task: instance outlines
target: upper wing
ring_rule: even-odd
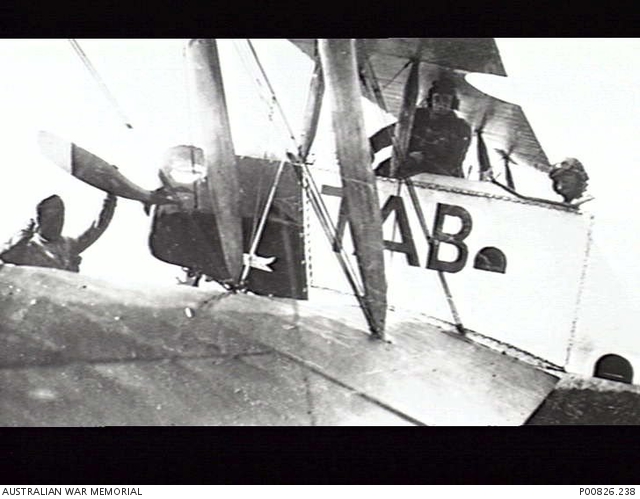
[[[412,39],[358,39],[360,56],[368,58],[370,71],[376,78],[385,102],[387,111],[398,117],[401,105],[403,91],[408,72],[405,68],[408,61],[418,56],[421,61],[420,76],[421,95],[425,95],[432,83],[444,74],[453,79],[458,90],[460,101],[459,115],[465,118],[474,129],[481,128],[486,143],[490,150],[501,149],[510,152],[512,158],[518,162],[545,171],[550,169],[549,161],[520,106],[497,99],[482,92],[467,82],[465,76],[470,73],[485,73],[501,76],[507,76],[496,44],[492,38],[416,38]],[[313,56],[314,39],[292,39],[291,42],[308,55]]]
[[[399,68],[419,53],[421,61],[452,69],[493,74],[500,76],[506,76],[497,46],[492,38],[390,38],[388,39],[359,39],[358,43],[369,55],[375,64],[383,63],[393,65],[395,61]],[[295,45],[312,58],[314,54],[314,39],[289,39]],[[390,79],[393,73],[387,76],[379,74],[381,80]]]

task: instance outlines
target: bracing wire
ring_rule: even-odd
[[[84,65],[100,88],[107,99],[123,121],[124,125],[129,129],[133,129],[133,127],[115,98],[98,72],[95,68],[86,54],[75,39],[67,39]]]
[[[270,93],[274,104],[278,109],[280,115],[287,129],[290,138],[293,144],[295,144],[297,150],[297,140],[293,131],[287,119],[283,109],[278,99],[271,83],[262,65],[255,49],[250,39],[247,39],[246,41],[261,74],[268,87]]]
[[[413,62],[410,58],[408,62],[403,65],[401,69],[397,71],[397,72],[382,88],[382,90],[386,90],[387,87],[392,84],[407,67]]]
[[[251,260],[255,255],[266,225],[268,214],[272,206],[275,196],[276,190],[279,184],[286,160],[282,160],[278,167],[267,198],[263,207],[259,222],[258,219],[258,212],[259,208],[257,204],[254,216],[254,223],[252,228],[251,243],[248,254],[249,258],[244,264],[239,281],[241,285],[246,281],[251,268]],[[261,81],[252,71],[248,62],[235,43],[234,47],[247,72],[252,79],[258,90],[258,94],[268,107],[267,117],[270,122],[273,122],[273,113],[272,104],[277,100],[274,93],[269,100],[265,95],[261,95],[264,91],[264,87]],[[271,84],[267,81],[270,90],[272,90]],[[261,192],[262,183],[260,183],[260,190]],[[265,76],[263,69],[262,71],[263,76]],[[259,64],[258,59],[255,63]]]
[[[234,41],[232,45],[246,72],[256,87],[256,93],[261,100],[265,102],[265,97],[262,93],[261,88],[262,85],[258,79],[253,76],[248,62],[246,59],[245,55],[240,49],[237,41]],[[257,202],[253,211],[250,240],[253,241],[256,233],[259,217],[259,205]],[[264,178],[261,176],[256,195],[258,200],[262,197]]]
[[[305,171],[307,184],[312,193],[312,202],[317,205],[316,211],[319,215],[320,221],[323,226],[323,228],[329,239],[338,250],[340,257],[340,263],[344,268],[348,269],[348,279],[353,280],[353,285],[357,290],[358,296],[364,296],[364,292],[363,285],[354,277],[357,275],[349,258],[340,240],[337,236],[337,230],[322,199],[320,192],[306,165],[302,165]]]
[[[309,197],[323,229],[328,238],[332,243],[336,243],[339,250],[338,260],[350,283],[358,300],[362,306],[362,301],[364,294],[363,287],[356,278],[356,273],[344,249],[336,236],[337,232],[315,182],[307,166],[303,161],[296,165],[302,168],[304,184],[303,184],[310,195]],[[270,92],[272,101],[275,105],[287,130],[291,142],[295,151],[299,151],[299,145],[295,136],[277,97],[264,68],[260,62],[258,55],[250,40],[246,41],[252,53],[253,57]],[[361,307],[369,320],[370,314],[366,306]]]
[[[382,90],[379,85],[370,60],[366,53],[362,52],[364,56],[364,61],[366,73],[361,75],[364,85],[376,100],[377,104],[376,108],[376,112],[381,128],[384,127],[385,117],[385,113],[388,113],[387,107],[382,94]],[[394,224],[392,230],[391,240],[395,242],[397,234],[397,224]],[[392,79],[388,84],[392,83],[409,64],[408,62]],[[402,188],[402,182],[399,182],[396,191],[396,196],[400,196]],[[395,148],[395,134],[391,135],[392,143],[392,148]],[[390,258],[392,262],[396,252],[391,252]]]
[[[263,211],[262,215],[257,228],[255,232],[252,236],[252,242],[249,251],[249,260],[244,265],[239,282],[242,285],[247,278],[251,267],[251,258],[255,255],[263,233],[266,224],[268,213],[273,203],[275,196],[276,189],[279,183],[284,167],[285,162],[283,159],[279,165],[266,202]]]
[[[262,82],[259,75],[256,75],[255,70],[247,59],[246,53],[242,51],[237,42],[233,42],[233,46],[246,72],[256,88],[256,93],[268,109],[266,117],[269,122],[273,123],[273,99],[268,95],[268,91]],[[274,182],[270,189],[267,202],[263,208],[263,213],[261,217],[260,212],[260,205],[256,203],[252,219],[252,225],[250,239],[255,250],[249,252],[250,257],[254,255],[262,233],[264,227],[260,228],[261,219],[264,219],[266,224],[266,216],[271,206],[273,199],[269,200],[272,191],[275,196],[275,190],[278,184],[283,164],[281,164],[276,173]],[[274,127],[267,127],[267,134],[278,142],[282,138],[278,135],[274,134]],[[257,199],[261,199],[264,185],[264,177],[260,177],[260,183],[258,186]],[[241,280],[244,280],[248,276],[249,268],[244,266]]]
[[[446,278],[442,271],[438,270],[437,273],[453,318],[456,328],[461,334],[465,334],[465,329],[463,325]],[[431,238],[415,189],[415,187],[411,179],[405,179],[405,183],[415,209],[423,234],[429,243]],[[377,92],[378,84],[375,80],[375,75],[372,70],[371,66],[369,66],[369,71],[373,80],[371,84],[378,103],[382,109],[388,109],[381,92]],[[413,61],[409,60],[384,88],[396,79],[402,71],[404,71]],[[396,149],[396,141],[395,134],[391,135],[392,143],[392,147]],[[398,194],[399,196],[400,188],[403,182],[399,182],[398,187]],[[368,65],[370,62],[367,57]]]

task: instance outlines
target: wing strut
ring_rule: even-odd
[[[236,167],[236,158],[233,145],[216,40],[210,39],[196,39],[189,42],[187,52],[193,77],[192,81],[195,98],[195,114],[198,120],[198,141],[203,150],[207,174],[206,180],[212,209],[216,217],[221,245],[223,249],[225,262],[231,283],[236,284],[241,275],[243,256],[238,173]]]
[[[299,140],[294,136],[274,91],[251,43],[248,41],[249,45],[263,77],[267,84],[273,100],[282,118],[296,153],[287,152],[287,156],[294,166],[299,179],[308,196],[309,200],[328,239],[333,244],[340,243],[335,233],[337,232],[307,165],[306,160],[316,135],[325,87],[325,80],[321,62],[316,51],[315,60],[315,65],[311,80],[305,112],[303,119],[303,126]],[[373,335],[379,338],[383,338],[383,331],[374,319],[365,299],[365,292],[362,285],[358,281],[356,273],[352,267],[344,249],[340,246],[338,250],[337,258],[346,277],[362,309]],[[274,186],[278,184],[276,179]]]
[[[476,131],[477,141],[477,152],[478,160],[480,168],[480,180],[485,181],[490,181],[493,177],[493,170],[489,159],[486,145],[484,141],[482,128],[478,128]]]
[[[300,136],[299,155],[303,163],[307,158],[316,135],[318,126],[325,86],[321,63],[318,55],[316,53],[315,64],[311,80],[303,121],[302,132]]]
[[[374,97],[370,100],[374,100],[383,111],[388,112],[384,99],[382,90],[379,85],[377,77],[366,50],[364,40],[360,39],[356,41],[358,62],[360,75],[363,81],[363,84],[368,95]]]
[[[334,247],[338,261],[348,281],[374,335],[381,337],[376,331],[373,319],[364,298],[365,293],[362,285],[358,280],[356,272],[352,266],[348,256],[341,244],[340,239],[337,235],[338,231],[334,225],[323,201],[319,190],[308,168],[306,161],[317,132],[325,87],[323,71],[316,44],[315,65],[311,80],[303,121],[302,131],[300,135],[299,156],[294,163],[299,180],[304,187],[315,213],[328,240]]]
[[[384,249],[380,208],[374,174],[370,167],[370,145],[365,131],[357,69],[355,39],[322,39],[318,45],[327,89],[332,105],[332,119],[345,203],[364,289],[364,301],[374,336],[383,337],[386,315],[386,297],[387,287],[384,264]]]
[[[420,60],[417,58],[411,62],[409,74],[404,88],[402,104],[398,121],[395,127],[394,132],[390,175],[393,179],[395,177],[399,167],[407,160],[408,150],[414,118],[419,88],[419,74]]]
[[[411,133],[419,89],[419,66],[421,45],[419,46],[416,58],[411,63],[411,69],[404,88],[402,106],[400,113],[400,119],[394,131],[394,135],[392,139],[393,147],[392,161],[405,160]],[[448,305],[457,330],[464,336],[465,330],[444,273],[438,269],[437,273],[447,300]],[[408,190],[422,230],[426,240],[431,243],[432,239],[412,180],[408,178],[404,180]],[[378,105],[383,109],[388,109],[381,93],[374,92]],[[375,80],[370,82],[374,89],[378,86]],[[367,57],[362,52],[361,57]],[[396,168],[401,164],[396,163]],[[371,73],[367,76],[372,77]]]

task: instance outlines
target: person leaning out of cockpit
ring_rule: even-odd
[[[421,173],[431,173],[463,178],[463,161],[469,148],[472,132],[469,124],[455,112],[459,105],[459,101],[454,83],[449,78],[444,77],[434,82],[427,95],[416,107],[409,145],[409,153],[404,163],[400,165],[395,175],[398,178],[405,178]],[[370,138],[370,142],[373,154],[392,145],[396,124],[394,123],[379,131]],[[386,159],[375,170],[376,176],[391,177],[391,159]]]
[[[53,195],[41,201],[37,206],[37,215],[35,220],[30,220],[27,226],[9,241],[0,250],[0,264],[5,263],[61,269],[78,273],[81,260],[80,254],[96,241],[104,232],[112,220],[116,205],[117,197],[109,193],[105,198],[102,210],[98,218],[86,231],[76,238],[62,236],[64,222],[65,208],[63,200],[57,195]]]
[[[549,172],[549,176],[553,183],[553,190],[562,197],[565,203],[578,202],[585,194],[587,188],[589,177],[584,167],[580,161],[575,158],[566,158]]]

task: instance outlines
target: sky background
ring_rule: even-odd
[[[40,154],[35,141],[36,132],[43,129],[69,139],[118,166],[126,176],[149,190],[159,186],[156,171],[163,153],[170,146],[194,142],[192,117],[194,108],[188,97],[188,75],[183,51],[185,40],[78,40],[118,103],[119,111],[110,103],[66,39],[50,40],[0,40],[0,63],[4,69],[0,84],[0,125],[3,180],[0,186],[0,239],[6,240],[30,218],[38,201],[54,192],[62,196],[67,206],[66,235],[77,235],[91,223],[100,210],[103,193],[67,175]],[[640,292],[639,235],[637,217],[639,212],[640,150],[636,144],[640,130],[640,39],[497,39],[508,77],[480,77],[472,80],[482,91],[521,105],[552,164],[570,155],[581,160],[590,175],[589,193],[597,199],[583,206],[596,216],[594,235],[594,270],[590,275],[588,299],[592,305],[583,318],[595,329],[606,327],[626,328],[640,320],[637,299]],[[288,145],[281,128],[268,121],[273,111],[264,85],[259,84],[245,44],[222,39],[220,49],[235,147],[238,154],[279,155]],[[173,283],[178,269],[152,258],[147,246],[150,219],[144,215],[141,203],[120,199],[113,223],[102,239],[84,254],[83,272],[123,282]],[[281,40],[261,40],[254,43],[294,131],[299,130],[312,64],[298,49]],[[386,123],[377,111],[365,109],[372,130]],[[331,155],[331,139],[321,135],[317,150]],[[122,113],[133,126],[133,131],[125,128]]]

